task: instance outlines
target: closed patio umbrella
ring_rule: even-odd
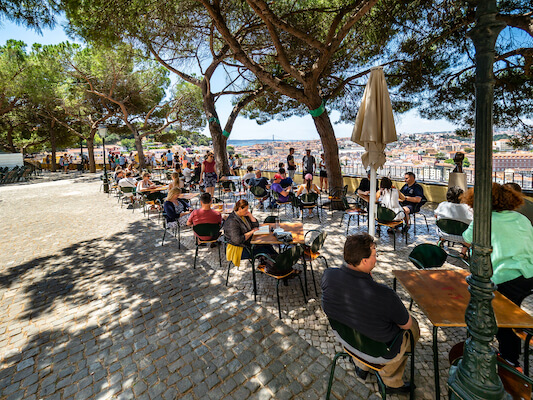
[[[365,88],[361,104],[356,119],[351,139],[354,142],[364,147],[366,151],[362,156],[362,162],[366,169],[370,166],[371,174],[370,178],[369,227],[369,234],[375,235],[375,211],[376,207],[375,196],[377,190],[376,185],[376,170],[384,165],[386,160],[384,151],[387,143],[391,143],[396,141],[397,137],[390,98],[382,67],[376,67],[371,69],[369,80]]]

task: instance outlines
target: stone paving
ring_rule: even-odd
[[[226,261],[220,270],[217,249],[201,249],[196,271],[192,269],[194,246],[190,230],[183,231],[181,251],[173,237],[161,246],[162,229],[156,218],[148,219],[139,211],[120,207],[115,198],[99,192],[100,180],[91,175],[78,173],[55,181],[42,177],[42,183],[2,186],[0,190],[1,229],[0,234],[0,379],[0,397],[7,399],[161,399],[324,398],[331,360],[338,347],[320,305],[320,278],[325,265],[318,261],[314,265],[318,294],[309,281],[309,301],[305,304],[296,280],[280,286],[283,319],[278,318],[274,279],[258,273],[258,302],[254,302],[249,264],[231,270],[229,284],[225,287]],[[418,221],[417,235],[409,231],[408,246],[399,239],[394,253],[389,235],[384,232],[378,246],[378,264],[373,274],[375,279],[392,285],[392,269],[411,269],[406,256],[417,243],[435,242],[430,206],[425,212],[430,224],[430,232]],[[421,325],[421,338],[416,350],[416,398],[433,398],[433,371],[430,323],[415,305],[412,312]],[[371,376],[364,382],[355,376],[352,365],[343,362],[336,372],[332,398],[378,399],[376,379]],[[306,220],[304,229],[326,229],[329,233],[324,250],[330,268],[341,264],[346,226],[339,224],[341,213],[325,211],[326,218],[320,225],[316,217]],[[448,328],[439,330],[439,346],[442,398],[447,397],[445,384],[448,374],[447,354],[452,344],[465,339],[465,329]],[[461,263],[449,258],[448,268],[461,268]],[[400,287],[399,293],[408,305],[408,296]],[[365,229],[352,224],[351,233]],[[260,221],[268,214],[257,212]],[[57,180],[59,174],[47,174]],[[390,396],[397,400],[407,396]]]

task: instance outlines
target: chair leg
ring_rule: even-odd
[[[330,268],[328,266],[328,264],[327,259],[323,256],[319,256],[318,258],[317,256],[317,260],[319,258],[323,259],[326,265],[326,269]]]
[[[411,297],[410,301],[409,310],[411,311],[412,310],[413,300]]]
[[[166,234],[167,229],[165,225],[164,228],[164,232],[161,245],[162,247],[164,244],[164,242]]]
[[[344,216],[347,214],[343,213],[340,219],[340,222],[339,227],[341,227],[344,219]]]
[[[282,318],[281,313],[280,297],[279,294],[279,285],[280,279],[277,279],[276,291],[277,297],[278,306],[279,316],[280,320]]]
[[[181,230],[179,222],[179,219],[178,221],[177,225],[178,241],[178,249],[181,249]]]
[[[311,273],[312,278],[315,292],[315,295],[318,297],[317,289],[315,280],[314,271],[312,265],[312,261],[310,260],[309,262]]]
[[[351,221],[352,215],[348,215],[347,227],[346,231],[346,235],[348,235],[350,223]]]
[[[326,396],[326,400],[330,399],[331,390],[333,382],[336,365],[338,358],[345,357],[349,357],[349,354],[344,352],[340,352],[335,355],[335,356],[333,360],[331,369],[330,374]]]
[[[529,356],[530,352],[529,350],[530,342],[533,336],[533,334],[532,333],[528,333],[524,344],[524,374],[529,377]]]
[[[307,300],[303,286],[300,275],[298,274],[297,276],[299,281],[302,292],[304,298],[304,302],[307,303]]]
[[[196,269],[197,256],[198,256],[199,245],[197,242],[196,245],[195,258],[194,260],[193,269]]]
[[[398,278],[394,277],[393,282],[393,289],[396,293],[397,287],[397,279]]]
[[[222,269],[221,252],[222,243],[220,242],[218,243],[218,247],[219,263],[220,269]]]
[[[380,389],[380,393],[383,400],[387,399],[386,398],[386,387],[379,373],[379,372],[376,371],[375,374],[376,377],[378,382],[378,385]]]
[[[232,263],[230,260],[228,263],[227,273],[226,282],[226,287],[228,284],[230,270]]]
[[[410,352],[410,356],[411,360],[410,361],[410,381],[411,385],[410,392],[410,400],[414,400],[414,396],[415,382],[414,377],[415,359],[414,361],[415,353],[415,349],[414,351],[415,346],[414,339],[410,331],[409,334],[409,338],[411,350]]]

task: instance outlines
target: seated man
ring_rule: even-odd
[[[376,251],[373,239],[369,234],[361,234],[348,236],[344,247],[344,265],[339,268],[329,268],[324,272],[321,284],[322,292],[322,306],[327,316],[345,325],[378,342],[390,343],[401,330],[411,329],[415,343],[419,337],[419,330],[417,321],[411,316],[396,293],[385,285],[375,282],[370,274],[376,263]],[[385,360],[378,359],[373,362],[385,365],[380,374],[387,388],[387,393],[405,393],[410,391],[410,383],[404,383],[402,378],[407,359],[406,352],[410,351],[409,333],[404,332],[403,341],[397,340],[394,344]],[[359,378],[366,379],[368,368],[362,365],[355,368]],[[373,358],[355,349],[353,352],[372,363]]]
[[[423,189],[415,180],[415,174],[412,172],[407,172],[404,178],[406,182],[400,190],[401,193],[405,196],[405,200],[400,203],[404,209],[405,215],[406,227],[409,228],[409,215],[415,213],[420,208],[420,204],[425,198]]]
[[[266,190],[268,189],[269,185],[268,179],[264,177],[263,178],[260,170],[256,170],[255,177],[250,179],[249,182],[249,187],[260,187]],[[264,200],[268,199],[269,198],[268,193],[265,197],[259,200],[260,204],[260,209],[261,207],[262,209]]]
[[[279,174],[280,174],[282,179],[281,180],[280,184],[282,188],[292,187],[293,183],[293,182],[292,178],[288,177],[287,178],[286,172],[284,168],[280,168],[279,170]]]
[[[294,196],[294,195],[291,191],[291,187],[283,188],[280,182],[282,181],[282,177],[280,174],[276,174],[275,173],[273,182],[271,186],[271,190],[278,193],[279,194],[279,198],[278,198],[280,203],[285,203],[291,201],[291,200]]]
[[[192,226],[205,223],[210,224],[221,224],[222,220],[222,216],[221,213],[215,210],[212,210],[212,196],[207,192],[203,192],[200,198],[201,207],[192,211],[188,219],[187,224],[188,226]],[[198,236],[202,240],[209,240],[209,237],[204,237]]]
[[[136,179],[132,177],[132,172],[128,170],[126,170],[125,174],[125,178],[123,178],[118,181],[118,185],[121,187],[131,187],[135,188],[137,185],[137,181]]]

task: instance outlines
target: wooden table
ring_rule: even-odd
[[[178,195],[178,198],[181,199],[187,200],[189,201],[199,196],[199,193],[182,193]]]
[[[407,290],[411,297],[431,322],[433,326],[433,343],[434,365],[435,387],[436,399],[440,399],[437,338],[438,327],[466,327],[465,313],[470,297],[466,277],[471,273],[463,270],[394,270],[393,274]],[[492,303],[498,327],[507,328],[533,328],[533,318],[527,313],[496,290]]]
[[[163,191],[168,190],[168,185],[163,185],[159,186],[156,186],[148,188],[141,189],[141,193],[152,193],[159,192]]]
[[[303,223],[299,222],[281,222],[279,225],[283,230],[292,234],[293,238],[292,244],[303,244],[305,238],[304,236]],[[273,233],[265,234],[253,235],[251,242],[252,246],[255,245],[280,245],[285,243],[278,240]],[[253,286],[254,290],[254,300],[256,300],[257,291],[255,273],[255,263],[252,259]],[[260,224],[261,227],[266,225],[272,228],[276,227],[275,223]],[[304,267],[304,280],[307,289],[306,270]]]

